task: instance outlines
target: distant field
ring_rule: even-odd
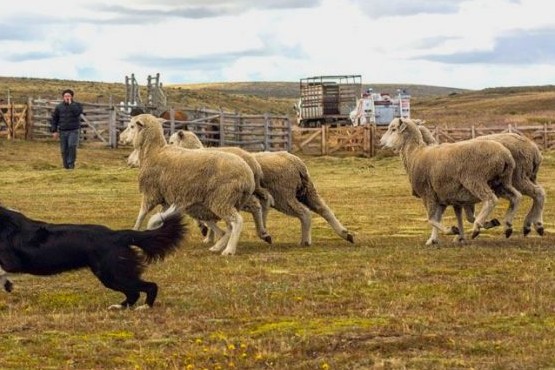
[[[491,88],[478,91],[472,91],[450,87],[444,87],[404,84],[365,84],[364,88],[371,87],[376,91],[395,94],[398,88],[405,88],[412,95],[411,104],[411,117],[423,119],[434,125],[467,126],[473,123],[479,125],[522,125],[555,122],[555,86],[542,86]],[[233,82],[224,83],[164,85],[169,106],[176,107],[221,109],[249,114],[269,113],[282,115],[287,113],[294,121],[295,115],[293,107],[299,96],[299,82]],[[85,81],[78,81],[0,77],[0,91],[5,95],[9,90],[12,101],[26,103],[29,97],[56,99],[64,88],[71,87],[76,91],[76,99],[89,102],[107,103],[111,100],[116,103],[125,100],[125,83],[101,83]],[[144,102],[146,100],[146,82],[137,77]],[[8,96],[1,96],[6,102]]]
[[[500,228],[486,231],[463,247],[452,244],[451,237],[443,236],[440,248],[423,246],[429,234],[422,202],[412,196],[399,157],[376,159],[319,157],[304,158],[318,190],[346,227],[355,232],[357,242],[354,246],[337,237],[320,217],[313,217],[313,247],[299,248],[299,221],[272,211],[268,227],[274,241],[272,247],[257,239],[250,216],[244,213],[245,225],[236,257],[223,257],[209,252],[193,222],[188,240],[174,256],[149,267],[144,277],[160,284],[159,300],[153,310],[113,312],[105,309],[123,297],[103,287],[88,270],[51,277],[15,276],[13,293],[0,292],[0,368],[151,369],[167,368],[182,369],[388,369],[421,368],[534,369],[555,367],[553,352],[555,341],[555,248],[555,204],[549,201],[555,191],[555,154],[548,152],[538,178],[548,191],[545,217],[546,235],[523,237],[518,233],[506,241]],[[53,142],[0,141],[0,203],[20,210],[32,218],[56,222],[102,223],[113,228],[129,228],[134,223],[140,200],[136,180],[138,171],[124,166],[130,148],[107,149],[89,144],[78,151],[77,170],[70,172],[60,169],[58,146]],[[515,222],[519,231],[530,202],[525,200]],[[507,205],[503,200],[495,214],[500,216]],[[445,223],[455,223],[449,210]]]

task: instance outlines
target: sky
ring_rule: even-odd
[[[165,85],[195,83],[273,81],[298,82],[301,78],[325,75],[361,75],[363,84],[413,84],[470,89],[481,89],[491,87],[545,85],[555,84],[555,19],[548,0],[228,0],[96,0],[50,1],[17,0],[2,8],[0,15],[0,76],[107,82],[125,82],[125,76],[134,75],[139,84],[145,84],[149,75],[160,73],[160,81]]]

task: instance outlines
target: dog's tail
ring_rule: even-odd
[[[186,227],[182,222],[182,214],[174,209],[170,212],[164,212],[162,225],[156,229],[139,231],[137,230],[128,230],[122,231],[122,236],[127,244],[136,246],[144,252],[145,256],[145,262],[150,263],[162,259],[178,248],[185,237],[188,231]]]

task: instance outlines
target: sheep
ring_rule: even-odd
[[[244,210],[252,214],[258,236],[263,240],[270,244],[272,240],[271,235],[267,232],[263,218],[263,209],[271,207],[274,201],[270,193],[260,185],[263,177],[262,169],[250,152],[238,147],[217,147],[215,148],[205,148],[206,150],[215,151],[223,151],[237,155],[243,159],[251,169],[253,173],[255,181],[255,187],[254,196],[245,205]],[[189,149],[197,149],[204,148],[202,143],[195,134],[189,131],[179,130],[170,136],[168,142],[172,145]],[[211,240],[214,235],[208,234],[207,240]]]
[[[467,141],[427,146],[424,141],[416,123],[409,119],[394,118],[390,123],[387,131],[380,140],[382,146],[392,148],[399,152],[413,189],[413,194],[422,199],[428,213],[428,222],[432,228],[432,233],[425,245],[438,244],[438,230],[448,234],[463,234],[460,230],[454,227],[450,229],[444,227],[441,223],[443,212],[448,205],[461,206],[482,202],[482,207],[473,224],[472,238],[477,237],[484,226],[486,219],[493,210],[497,202],[497,197],[491,187],[497,188],[510,203],[504,218],[505,235],[509,237],[512,232],[512,221],[521,199],[521,194],[513,186],[511,181],[515,163],[510,151],[498,142],[488,140],[478,141]]]
[[[262,168],[264,175],[262,186],[267,189],[273,197],[275,203],[273,207],[278,211],[290,216],[297,217],[301,223],[301,246],[308,246],[312,245],[311,234],[311,210],[323,217],[338,235],[349,242],[354,243],[354,235],[341,224],[332,211],[319,194],[311,179],[305,163],[298,157],[286,151],[276,152],[258,152],[253,154]],[[263,206],[263,217],[265,223],[269,209]]]
[[[134,228],[138,230],[144,218],[156,205],[167,205],[175,203],[180,211],[196,219],[212,224],[221,219],[227,224],[225,234],[209,249],[215,252],[222,251],[221,255],[232,255],[236,253],[237,245],[242,230],[243,220],[239,211],[253,194],[255,187],[254,176],[250,168],[242,158],[230,153],[201,150],[189,150],[168,145],[165,140],[162,127],[155,116],[148,114],[143,114],[132,118],[127,129],[135,132],[133,136],[133,146],[138,151],[139,167],[139,189],[142,194],[142,201]]]
[[[529,235],[532,225],[539,235],[544,235],[543,216],[543,209],[546,193],[542,186],[537,183],[537,175],[543,158],[540,150],[536,144],[531,140],[523,136],[516,133],[500,133],[478,136],[472,140],[492,140],[498,142],[507,148],[511,153],[515,161],[516,168],[513,172],[512,183],[515,188],[522,194],[532,198],[533,202],[531,207],[523,223],[523,235]],[[428,144],[435,144],[436,142],[428,128],[420,124],[419,128],[423,136],[424,140]],[[472,223],[473,217],[473,207],[465,207],[465,212],[468,220]]]
[[[301,219],[301,245],[306,246],[311,245],[311,210],[322,216],[332,227],[338,235],[349,242],[354,243],[354,236],[337,219],[331,210],[319,195],[309,175],[306,166],[302,160],[296,156],[285,151],[269,152],[251,153],[261,168],[261,188],[266,189],[272,198],[274,204],[267,202],[262,202],[263,222],[266,226],[267,215],[271,206],[282,213]],[[168,141],[173,144],[185,146],[198,144],[194,133],[185,131],[181,133],[175,132]],[[224,146],[216,149],[223,150]]]

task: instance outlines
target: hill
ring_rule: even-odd
[[[372,88],[376,91],[394,93],[399,89],[405,89],[412,95],[411,106],[412,117],[425,119],[428,123],[452,126],[475,124],[485,125],[509,123],[519,125],[534,123],[555,122],[555,86],[543,86],[492,88],[481,90],[469,90],[447,87],[417,85],[377,84],[364,84],[364,88]],[[234,82],[232,83],[180,84],[164,86],[169,105],[176,107],[222,109],[250,114],[269,113],[294,115],[293,106],[299,97],[299,86],[297,82]],[[26,102],[29,97],[38,98],[57,99],[64,88],[71,87],[76,91],[76,98],[83,101],[103,103],[124,101],[125,95],[125,83],[108,83],[52,79],[42,79],[7,77],[0,77],[0,89],[5,95],[0,97],[7,101],[8,90],[11,101]],[[146,96],[146,86],[140,86],[142,96]]]

